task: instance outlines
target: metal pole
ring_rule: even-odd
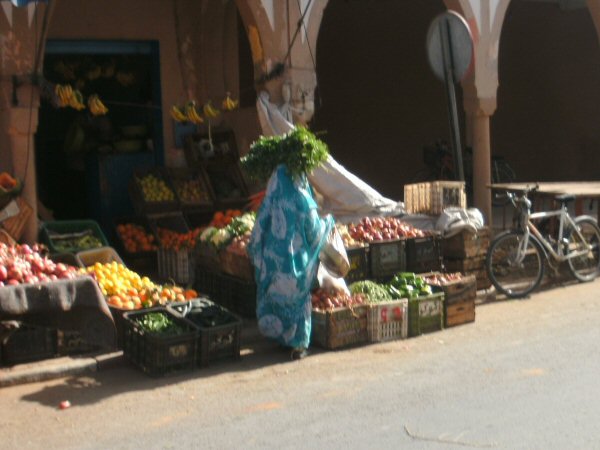
[[[464,173],[462,157],[462,149],[460,140],[460,136],[456,98],[454,72],[451,43],[452,42],[449,22],[446,18],[440,24],[440,36],[442,48],[444,68],[444,76],[446,87],[447,98],[450,126],[452,137],[452,142],[455,168],[455,174],[460,181],[464,181]]]

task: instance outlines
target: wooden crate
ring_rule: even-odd
[[[249,282],[254,282],[254,267],[248,255],[242,255],[228,251],[226,248],[219,253],[220,267],[223,272]]]
[[[418,213],[436,215],[441,214],[446,207],[455,207],[466,208],[466,200],[465,183],[460,181],[436,181],[432,182],[418,183],[405,185],[404,190],[404,201],[407,212],[415,214]]]
[[[444,305],[445,326],[448,327],[454,326],[475,321],[475,298],[464,300],[458,302]]]
[[[460,279],[439,285],[431,285],[434,292],[444,292],[444,303],[447,305],[475,299],[477,294],[477,281],[475,275],[465,275]],[[420,274],[419,275],[426,278],[427,276],[435,274],[435,272]]]
[[[312,315],[312,328],[311,341],[315,344],[323,348],[331,350],[348,346],[367,343],[368,339],[367,323],[369,305],[360,305],[352,308],[342,307],[327,311],[313,310]]]
[[[444,258],[459,259],[469,258],[486,254],[490,244],[491,232],[490,227],[485,227],[474,233],[465,229],[451,237],[442,239],[442,254]]]
[[[446,271],[451,272],[459,272],[463,273],[485,269],[485,265],[486,255],[480,255],[478,256],[461,259],[444,259],[443,263]]]
[[[17,241],[22,237],[25,227],[33,212],[33,211],[29,204],[20,196],[15,199],[15,201],[18,207],[19,211],[16,215],[8,218],[1,223],[1,225],[12,238]]]

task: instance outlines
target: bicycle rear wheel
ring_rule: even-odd
[[[578,280],[583,282],[590,281],[596,278],[600,269],[600,229],[593,218],[582,216],[574,219],[582,237],[572,229],[567,236],[569,253],[580,251],[590,246],[590,250],[587,253],[568,259],[569,268],[572,273]]]
[[[486,257],[486,269],[490,280],[497,290],[511,298],[524,297],[537,288],[543,278],[544,270],[544,251],[536,238],[530,235],[526,246],[521,253],[520,249],[524,244],[524,233],[516,230],[509,230],[499,235],[492,241]]]

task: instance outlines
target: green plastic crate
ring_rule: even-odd
[[[92,249],[88,248],[75,246],[69,246],[65,248],[57,247],[59,239],[52,236],[55,234],[78,234],[86,232],[95,237],[103,244],[92,248],[97,248],[111,245],[108,241],[97,222],[92,220],[74,220],[72,221],[53,221],[43,222],[40,233],[40,241],[48,246],[50,253],[76,253],[80,251]]]
[[[441,330],[443,326],[444,310],[443,306],[444,296],[443,292],[409,299],[408,304],[408,309],[409,327],[408,332],[410,337],[417,336],[426,333]]]

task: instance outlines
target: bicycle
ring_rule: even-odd
[[[544,259],[557,271],[560,263],[567,261],[570,271],[575,278],[582,282],[591,281],[596,278],[600,269],[600,229],[595,219],[589,216],[579,216],[573,219],[568,212],[567,204],[575,199],[575,195],[560,195],[555,198],[561,205],[558,210],[531,213],[532,204],[526,194],[537,191],[537,186],[526,190],[519,196],[507,191],[506,195],[515,208],[516,226],[500,234],[493,239],[488,250],[485,263],[488,276],[495,288],[510,298],[524,297],[537,288],[543,278],[545,268]],[[540,220],[538,227],[532,222]]]

